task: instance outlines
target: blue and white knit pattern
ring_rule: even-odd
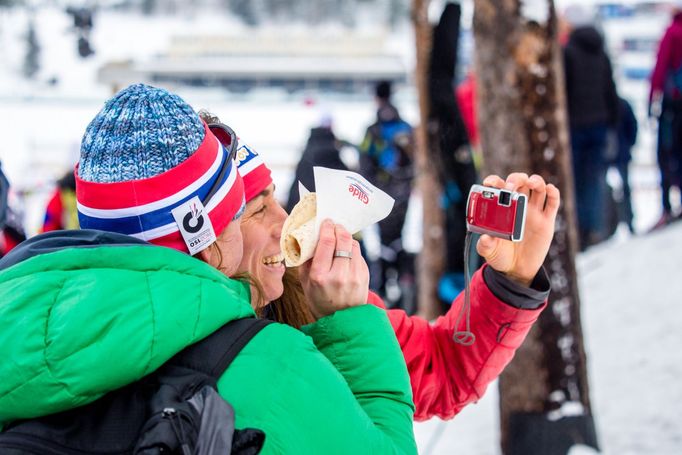
[[[93,182],[106,183],[138,180],[155,176],[175,167],[184,161],[195,152],[202,142],[205,132],[204,127],[199,117],[188,104],[179,97],[162,89],[142,84],[136,84],[124,89],[108,102],[88,126],[82,140],[79,173],[81,179]]]
[[[85,228],[111,231],[133,236],[148,241],[176,232],[178,228],[171,211],[197,195],[203,202],[211,187],[217,184],[219,189],[207,204],[205,208],[208,213],[212,212],[214,208],[226,198],[228,193],[232,188],[237,177],[236,167],[233,162],[228,162],[228,155],[224,148],[216,139],[212,137],[211,146],[219,149],[215,159],[208,170],[201,175],[191,184],[153,202],[137,206],[123,207],[115,209],[102,209],[89,207],[79,201],[77,205],[80,225]],[[220,176],[222,167],[227,167],[227,172]],[[174,190],[166,186],[167,191]],[[220,177],[220,182],[216,181]]]

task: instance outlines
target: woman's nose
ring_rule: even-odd
[[[274,211],[275,211],[274,215],[273,224],[273,233],[278,240],[281,236],[281,233],[284,222],[288,216],[287,213],[282,206],[278,203],[276,203],[276,207],[274,207]]]

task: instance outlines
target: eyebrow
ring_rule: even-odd
[[[271,191],[269,187],[263,190],[258,196],[259,197],[266,197],[270,195],[270,194],[274,194],[274,191],[276,187],[273,184],[273,188]]]

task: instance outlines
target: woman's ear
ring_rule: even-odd
[[[213,266],[214,265],[212,261],[214,261],[214,250],[213,245],[209,245],[208,247],[195,254],[195,257],[208,264]]]

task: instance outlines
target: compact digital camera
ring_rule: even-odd
[[[497,188],[487,187],[480,185],[473,185],[468,196],[466,215],[467,227],[469,231],[493,236],[513,241],[521,241],[524,233],[527,199],[525,194]]]

